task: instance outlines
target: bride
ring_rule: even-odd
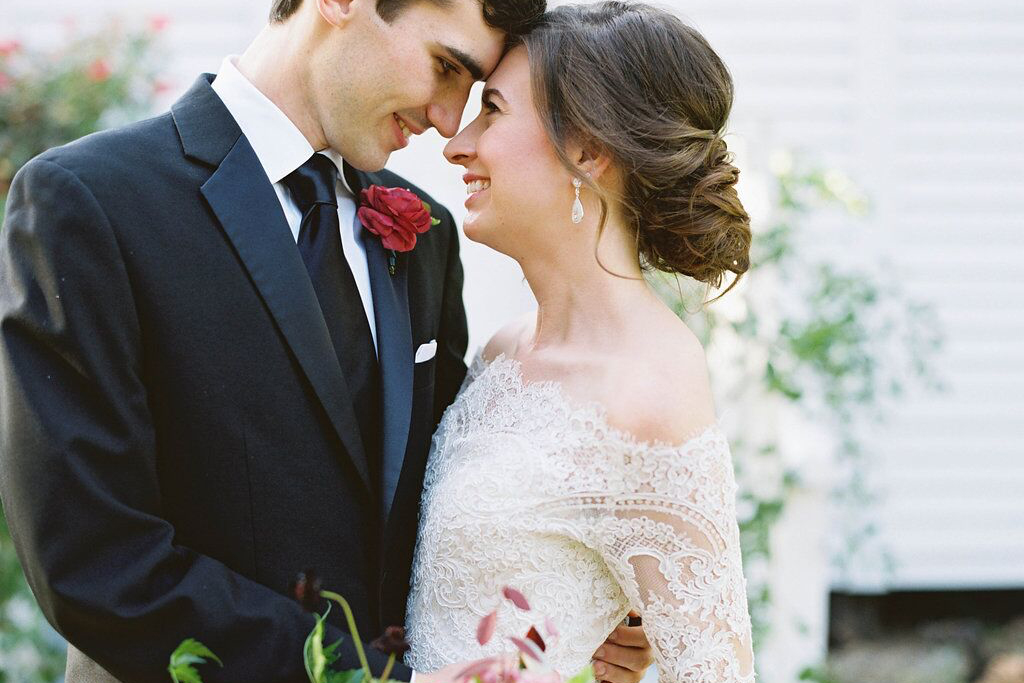
[[[507,648],[496,639],[480,650],[474,643],[479,618],[500,606],[502,586],[512,585],[527,596],[535,610],[552,618],[561,634],[546,655],[563,676],[580,672],[607,634],[633,609],[640,614],[664,683],[751,682],[754,678],[750,625],[734,504],[736,488],[727,442],[716,420],[703,350],[697,338],[643,281],[644,269],[678,273],[718,286],[727,270],[739,276],[748,268],[749,220],[733,187],[738,176],[721,136],[732,105],[732,81],[726,68],[701,35],[668,13],[642,4],[606,3],[559,7],[506,56],[485,85],[481,114],[446,146],[446,158],[467,170],[466,235],[518,260],[538,303],[538,311],[498,331],[474,361],[457,400],[446,412],[435,436],[426,475],[408,616],[409,665],[423,673]],[[530,626],[529,615],[503,606],[498,620],[519,636]]]

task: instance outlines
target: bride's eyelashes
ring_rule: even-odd
[[[500,113],[501,111],[500,107],[490,100],[485,100],[482,102],[485,113],[489,114],[494,113]]]

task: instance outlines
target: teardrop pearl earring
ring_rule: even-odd
[[[575,177],[571,180],[575,190],[575,199],[572,206],[571,220],[574,224],[578,224],[582,222],[584,215],[584,209],[580,197],[580,189],[583,182],[578,178]]]

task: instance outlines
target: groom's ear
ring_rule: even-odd
[[[327,23],[340,28],[348,24],[359,14],[368,10],[375,12],[375,0],[315,0],[318,11],[321,16]]]

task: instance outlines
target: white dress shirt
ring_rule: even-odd
[[[240,72],[237,66],[237,56],[228,56],[224,60],[212,86],[245,135],[276,192],[294,239],[298,241],[302,213],[296,205],[282,180],[309,159],[315,151],[303,135],[287,116]],[[339,180],[336,187],[341,239],[345,257],[352,271],[366,314],[376,351],[377,337],[369,273],[364,244],[355,234],[353,226],[356,209],[356,200],[342,173],[342,157],[331,148],[318,151],[330,159],[339,170]]]

